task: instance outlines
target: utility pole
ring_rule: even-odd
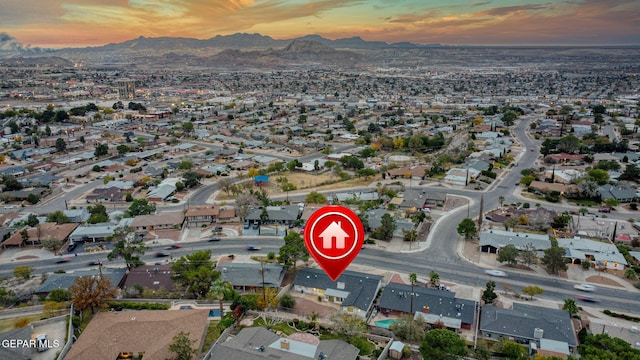
[[[481,230],[481,227],[483,219],[483,209],[484,195],[481,195],[481,198],[479,207],[479,214],[477,222],[478,226],[478,230],[477,228],[478,234],[479,234]]]
[[[260,263],[261,267],[262,284],[263,300],[266,305],[266,293],[264,275],[264,268],[262,260]]]

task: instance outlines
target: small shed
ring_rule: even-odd
[[[403,357],[403,353],[404,343],[399,341],[393,341],[389,349],[389,357],[393,359],[400,359]]]

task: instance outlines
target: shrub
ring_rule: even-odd
[[[128,302],[112,302],[108,305],[111,309],[118,308],[133,310],[168,310],[171,306],[167,304],[157,303],[152,303],[144,302],[146,303]]]
[[[290,309],[294,308],[295,304],[295,299],[289,294],[285,294],[280,298],[279,303],[280,308]]]

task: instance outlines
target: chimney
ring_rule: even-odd
[[[428,314],[430,312],[430,308],[427,306],[423,306],[423,308],[422,312],[426,314]]]
[[[281,349],[288,350],[290,350],[290,344],[288,340],[284,339],[282,339],[280,345]]]

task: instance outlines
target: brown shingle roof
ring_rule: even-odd
[[[189,338],[196,341],[193,346],[199,349],[202,345],[202,340],[207,328],[209,310],[202,309],[198,310],[153,310],[98,312],[64,358],[70,360],[99,359],[114,360],[120,352],[144,352],[144,360],[163,360],[171,356],[168,347],[173,342],[173,338],[181,331],[189,332]]]
[[[188,209],[186,213],[186,217],[201,216],[210,216],[217,217],[220,211],[219,207],[193,207]]]
[[[39,243],[43,240],[52,239],[64,241],[79,225],[78,223],[68,223],[64,224],[50,223],[43,223],[36,227],[27,229],[27,233],[29,238],[28,243]],[[18,246],[22,244],[22,236],[18,230],[9,238],[3,242],[3,245],[11,245]]]
[[[185,217],[183,211],[176,211],[172,212],[163,212],[156,215],[144,215],[136,216],[132,222],[131,227],[135,228],[141,226],[152,226],[169,225],[182,224]]]

